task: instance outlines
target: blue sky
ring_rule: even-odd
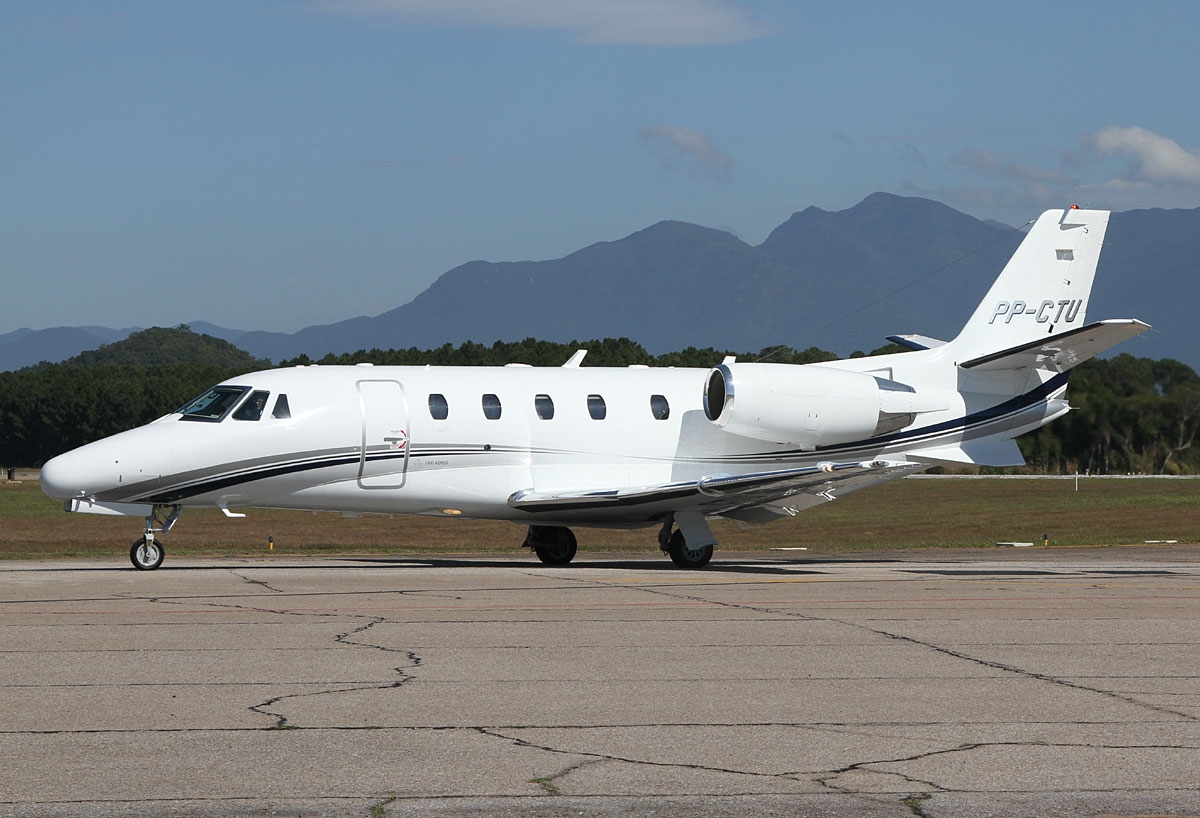
[[[797,209],[845,209],[877,190],[933,198],[978,217],[1019,225],[1046,208],[1074,203],[1116,209],[1200,206],[1199,5],[1193,2],[964,4],[943,2],[813,4],[764,0],[323,0],[100,3],[43,0],[0,7],[0,265],[0,332],[63,325],[147,326],[206,320],[229,327],[286,331],[385,311],[411,300],[441,273],[466,261],[548,259],[673,218],[726,229],[755,245]]]

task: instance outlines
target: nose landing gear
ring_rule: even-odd
[[[153,570],[159,568],[165,557],[165,551],[161,542],[154,540],[152,534],[142,537],[133,543],[130,553],[130,558],[134,567],[140,570]]]
[[[130,552],[130,558],[134,567],[139,570],[155,570],[161,565],[165,557],[164,545],[155,538],[156,533],[168,534],[182,512],[182,506],[161,506],[155,506],[150,515],[145,518],[145,530],[143,536],[133,543]],[[170,512],[165,518],[159,519],[169,508]]]

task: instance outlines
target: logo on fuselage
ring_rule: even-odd
[[[1035,306],[1023,300],[1005,301],[997,302],[992,316],[988,323],[993,324],[999,319],[1004,318],[1003,323],[1008,324],[1016,317],[1032,315],[1037,323],[1051,323],[1056,324],[1062,321],[1070,323],[1076,319],[1083,303],[1083,299],[1063,299],[1058,301],[1044,300]]]

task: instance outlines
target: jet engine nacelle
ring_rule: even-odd
[[[705,388],[704,409],[709,420],[730,433],[783,444],[793,444],[807,449],[862,440],[907,426],[923,408],[914,408],[912,400],[895,400],[901,396],[912,399],[913,388],[867,374],[811,365],[727,363],[718,366],[710,372]]]

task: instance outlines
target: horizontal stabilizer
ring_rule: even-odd
[[[885,338],[889,342],[903,346],[915,351],[937,348],[945,345],[947,342],[937,339],[917,334],[905,334],[903,335],[892,335]]]
[[[1150,328],[1148,324],[1135,319],[1112,319],[1098,322],[967,361],[959,364],[961,368],[979,371],[1016,369],[1026,367],[1043,369],[1056,372],[1064,372],[1106,350]]]

